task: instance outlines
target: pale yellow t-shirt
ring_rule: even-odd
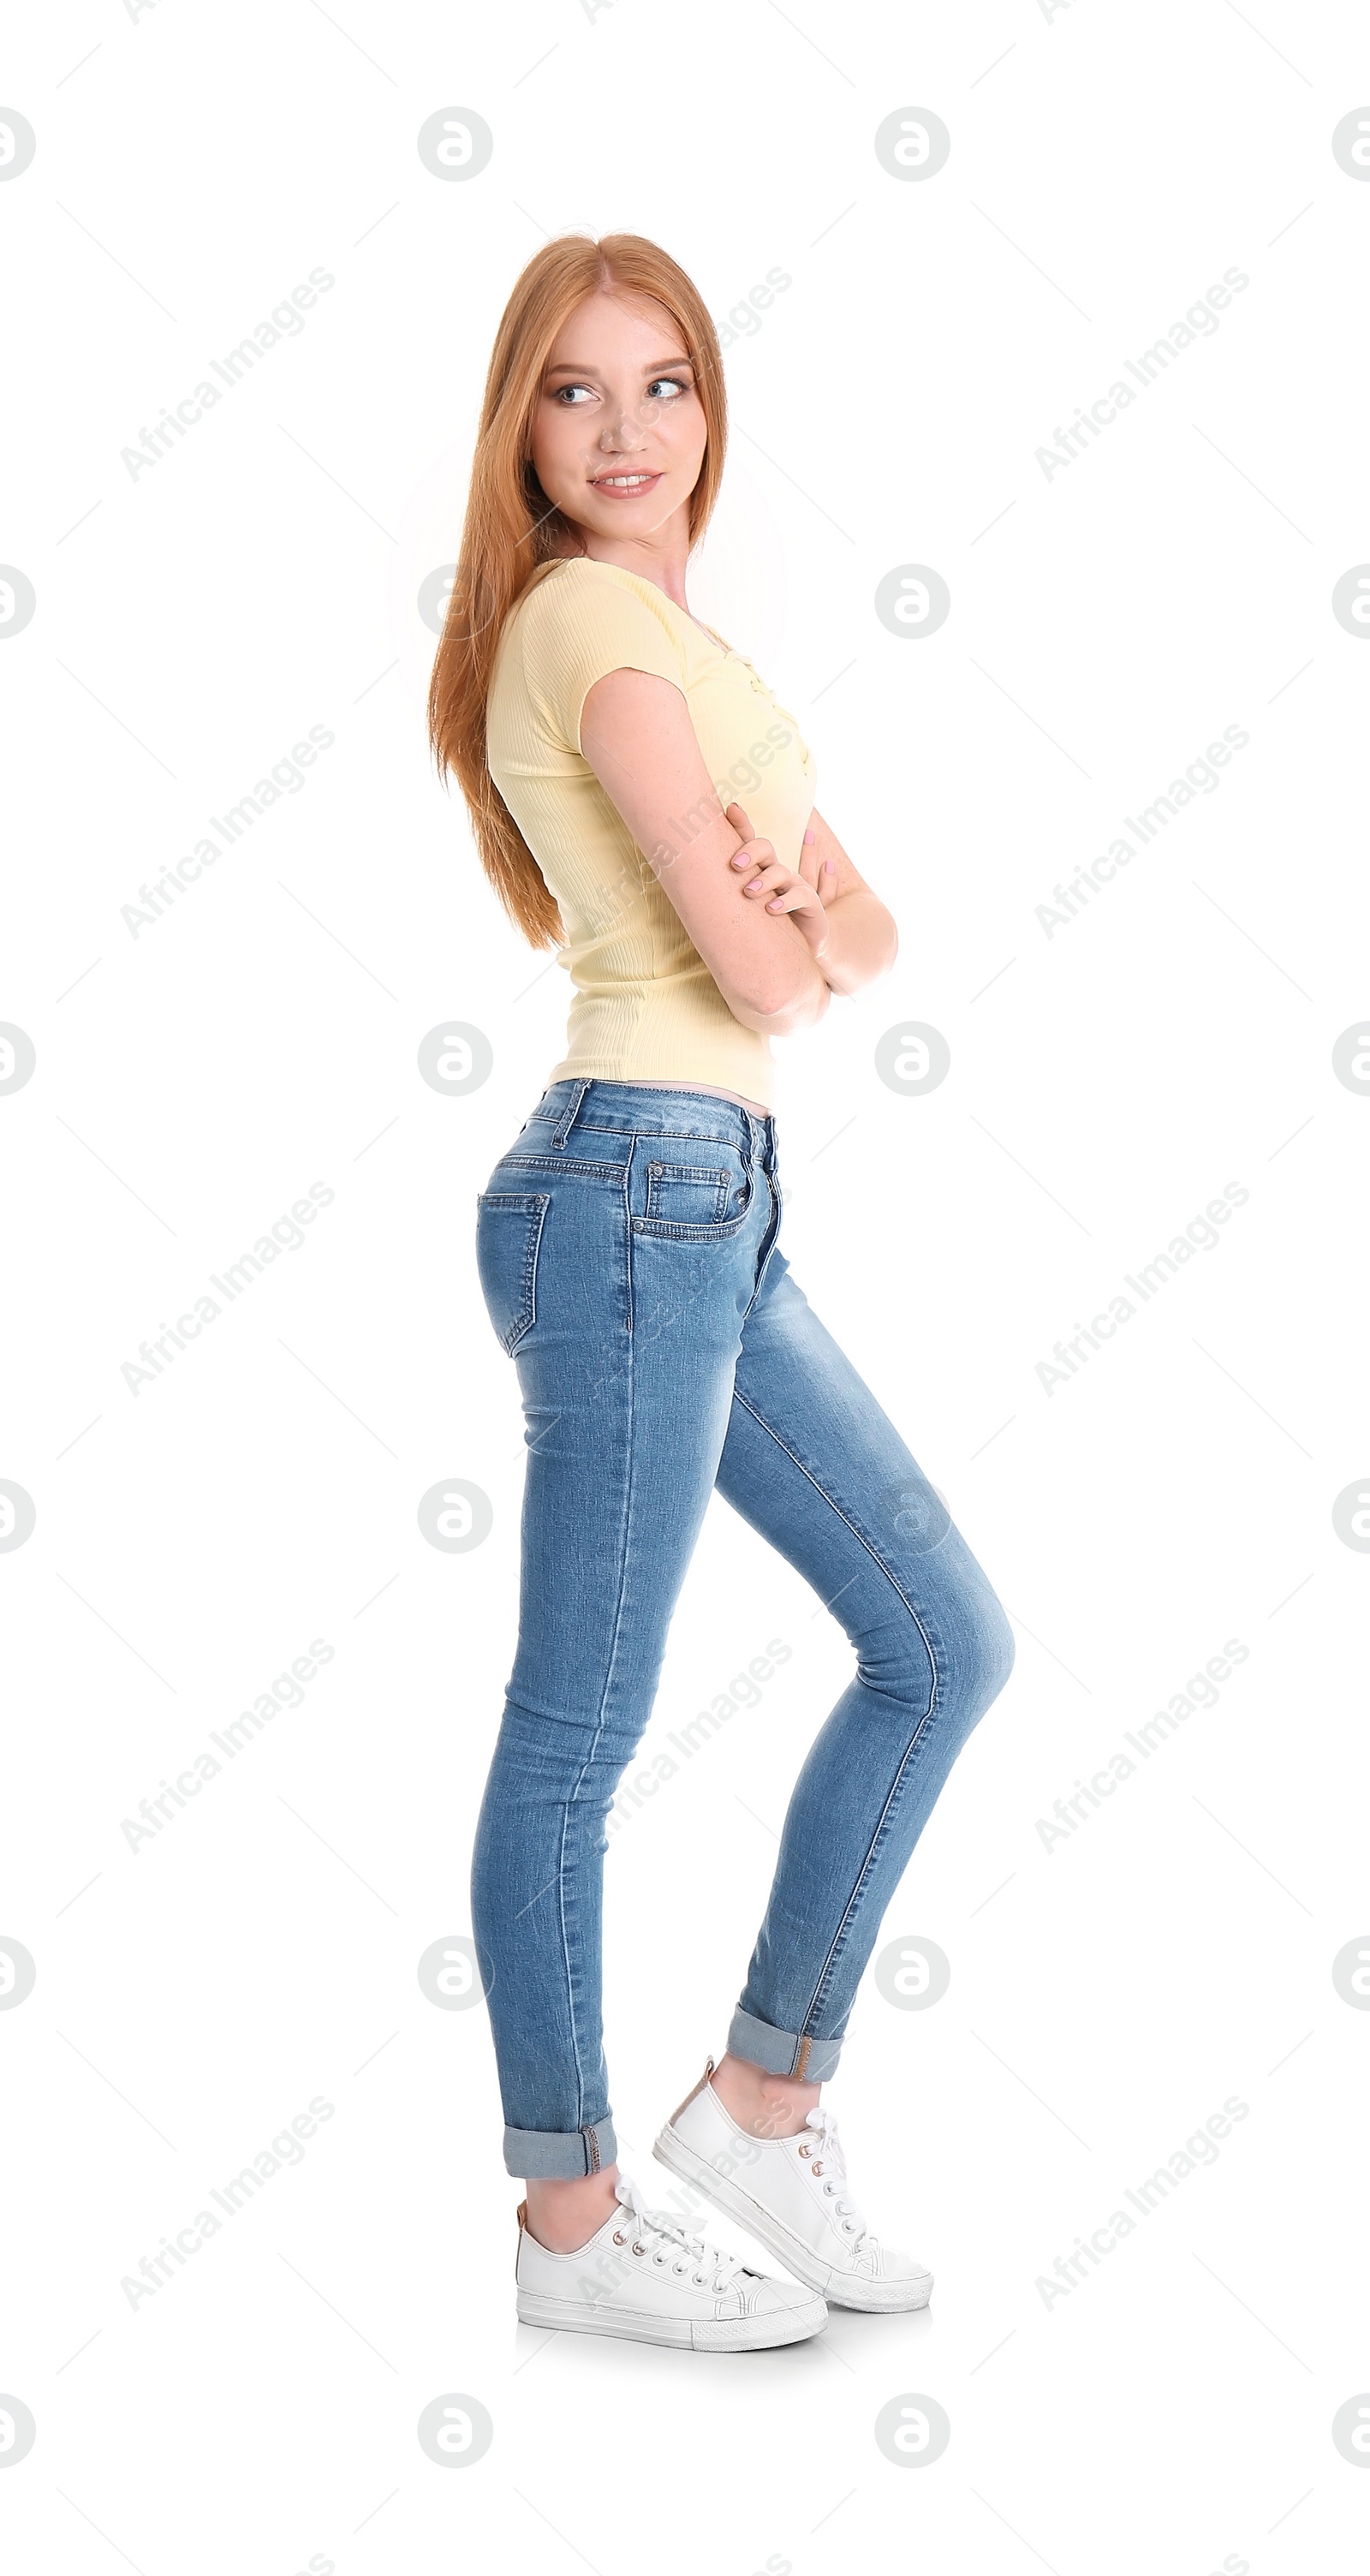
[[[497,653],[488,708],[488,768],[558,904],[567,939],[558,956],[573,980],[566,1053],[547,1078],[620,1077],[713,1085],[773,1106],[774,1070],[768,1038],[737,1022],[659,882],[580,750],[580,710],[595,680],[623,666],[662,676],[682,689],[711,780],[723,806],[736,799],[782,861],[795,867],[815,796],[816,770],[793,717],[778,704],[753,667],[642,577],[587,557],[542,567],[508,616]],[[706,817],[673,819],[671,838],[682,849]]]

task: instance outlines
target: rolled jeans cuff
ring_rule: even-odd
[[[826,2081],[837,2069],[842,2045],[841,2038],[825,2039],[784,2032],[746,2012],[739,2004],[734,2013],[728,2035],[728,2051],[758,2065],[767,2072],[815,2083]]]
[[[504,2160],[508,2173],[526,2179],[580,2179],[616,2162],[619,2149],[611,2116],[573,2132],[541,2132],[504,2128]]]

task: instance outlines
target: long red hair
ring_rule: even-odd
[[[641,236],[621,232],[596,240],[576,233],[556,237],[534,255],[516,281],[496,334],[479,422],[459,558],[429,687],[428,737],[440,774],[454,773],[468,807],[480,862],[511,919],[535,948],[557,947],[565,936],[558,905],[486,767],[487,702],[495,657],[506,616],[541,565],[577,550],[578,531],[543,495],[531,458],[532,419],[551,349],[568,316],[588,295],[605,290],[649,296],[670,313],[690,360],[707,426],[707,445],[688,507],[689,544],[697,544],[712,512],[722,474],[727,430],[726,397],[718,338],[705,305],[691,279],[662,248]]]

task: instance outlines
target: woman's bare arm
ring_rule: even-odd
[[[581,751],[662,885],[691,940],[713,975],[732,1013],[743,1025],[773,1035],[788,1035],[821,1019],[830,1002],[830,986],[792,912],[773,913],[744,892],[755,871],[737,872],[729,862],[744,845],[710,780],[682,690],[660,676],[623,667],[599,678],[586,695],[581,715]]]
[[[898,949],[898,932],[892,915],[870,888],[815,807],[811,814],[800,861],[801,872],[816,886],[826,914],[828,931],[821,969],[832,991],[852,995],[893,967]]]

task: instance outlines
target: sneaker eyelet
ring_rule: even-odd
[[[812,2169],[815,2177],[823,2175],[824,2167],[822,2161],[815,2162]]]
[[[615,2230],[612,2237],[612,2242],[616,2245],[621,2246],[627,2242],[627,2238],[622,2232]]]
[[[806,2144],[801,2144],[797,2152],[801,2158],[806,2160],[812,2155],[812,2147]]]
[[[632,2246],[631,2251],[634,2257],[639,2257],[645,2254],[646,2250],[645,2246],[640,2243],[635,2242]]]

